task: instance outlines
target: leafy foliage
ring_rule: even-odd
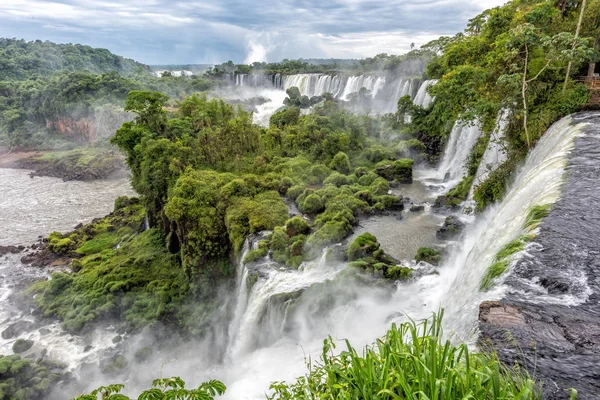
[[[192,389],[186,389],[184,381],[178,377],[174,377],[163,379],[157,379],[153,381],[152,388],[144,391],[136,398],[139,400],[213,400],[218,395],[223,395],[226,389],[225,385],[220,381],[214,380],[202,383],[198,388]],[[89,394],[75,397],[74,400],[131,400],[127,396],[120,394],[124,387],[122,384],[111,384],[113,385],[103,386],[93,391]]]
[[[334,352],[336,345],[332,338],[325,339],[320,364],[308,364],[309,372],[294,383],[275,382],[270,386],[274,393],[267,397],[272,400],[279,399],[331,398],[338,399],[382,399],[437,398],[456,399],[460,398],[489,399],[539,399],[539,389],[529,377],[517,369],[509,369],[503,366],[494,354],[472,353],[466,344],[455,346],[443,338],[441,315],[434,315],[432,321],[424,321],[419,324],[411,321],[398,325],[394,324],[388,332],[372,346],[366,346],[361,355],[347,340],[343,350],[338,353]]]

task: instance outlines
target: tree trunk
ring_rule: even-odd
[[[522,93],[523,109],[524,113],[523,118],[523,124],[527,142],[528,150],[530,147],[530,141],[527,124],[527,117],[528,109],[527,111],[526,91],[528,83],[527,82],[528,58],[528,48],[526,44],[525,47],[526,54],[525,61],[525,65],[523,74],[522,85]]]
[[[588,72],[588,76],[589,78],[593,78],[595,70],[596,64],[595,62],[591,62],[589,63]],[[594,41],[594,50],[598,50],[599,45],[599,41],[597,36]]]
[[[582,0],[582,3],[579,17],[578,24],[576,30],[575,37],[576,39],[579,35],[580,30],[586,5],[586,0]],[[564,96],[566,91],[572,63],[573,62],[569,61],[566,74],[562,92]]]

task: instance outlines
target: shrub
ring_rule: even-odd
[[[348,182],[348,177],[337,172],[334,172],[326,178],[323,182],[324,185],[333,185],[339,187],[346,185],[348,185],[349,181]]]
[[[309,214],[318,214],[319,212],[323,211],[324,207],[323,203],[321,199],[318,195],[314,194],[309,194],[302,202],[298,204],[298,206],[301,212]]]
[[[376,173],[389,181],[393,181],[401,183],[412,183],[412,169],[414,161],[412,159],[408,159],[404,158],[393,162],[389,161],[383,161],[377,164],[376,169]]]
[[[305,188],[303,185],[294,185],[287,190],[286,195],[290,200],[295,200],[304,192]]]
[[[287,235],[291,237],[295,236],[299,234],[307,234],[310,229],[308,222],[301,217],[297,216],[286,221],[285,226],[286,224],[286,229]]]
[[[351,166],[350,161],[348,155],[342,152],[340,152],[335,155],[333,159],[329,165],[329,168],[342,174],[347,175],[351,172]]]

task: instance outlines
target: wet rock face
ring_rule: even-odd
[[[458,217],[454,216],[447,216],[445,221],[441,228],[436,232],[436,238],[443,240],[447,240],[452,239],[458,236],[463,230],[465,225]]]
[[[526,367],[538,379],[544,382],[543,395],[544,399],[569,399],[569,388],[576,388],[580,399],[600,398],[600,241],[597,234],[600,221],[600,113],[584,113],[574,116],[575,122],[585,119],[589,124],[585,129],[585,135],[576,139],[574,148],[570,155],[561,198],[553,206],[548,216],[541,222],[540,231],[522,259],[517,262],[505,282],[509,289],[505,298],[498,302],[485,302],[480,306],[479,325],[481,333],[479,344],[482,348],[493,347],[502,361],[510,365],[517,362]]]

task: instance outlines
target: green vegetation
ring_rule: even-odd
[[[66,180],[85,180],[105,179],[115,174],[124,173],[126,167],[123,155],[117,149],[103,145],[97,144],[70,150],[45,153],[37,157],[19,161],[19,166],[22,167],[35,170],[35,175],[60,177]]]
[[[248,235],[267,230],[274,231],[241,261],[252,262],[269,255],[276,261],[293,268],[318,256],[323,247],[339,242],[349,235],[361,215],[404,208],[401,198],[387,195],[390,182],[374,173],[382,168],[381,160],[372,156],[376,150],[388,146],[384,140],[378,139],[370,120],[344,111],[332,100],[325,100],[315,112],[265,129],[251,123],[251,114],[218,100],[208,100],[205,96],[193,95],[179,102],[174,112],[166,108],[170,98],[160,93],[132,90],[128,94],[124,109],[136,115],[132,121],[124,123],[111,140],[123,150],[132,174],[132,187],[141,195],[139,200],[117,199],[113,214],[66,234],[51,233],[47,250],[71,260],[72,274],[55,273],[50,281],[35,284],[31,291],[38,294],[35,302],[45,315],[59,317],[68,331],[79,332],[102,319],[117,319],[130,331],[152,324],[169,323],[193,335],[202,335],[209,315],[216,308],[215,288],[228,282],[239,259],[242,246]],[[385,164],[388,179],[395,181],[412,178],[412,159],[392,160]],[[410,276],[410,270],[396,266],[377,255],[376,268],[392,280]],[[293,199],[300,210],[313,218],[310,223],[299,217],[290,219],[283,195]],[[150,229],[142,232],[142,220],[146,214]],[[78,150],[73,157],[88,158]],[[203,307],[190,307],[194,301]]]
[[[45,359],[39,359],[36,361],[24,359],[18,354],[9,356],[0,356],[0,399],[6,399],[23,400],[43,398],[49,395],[56,384],[60,381],[65,381],[70,379],[70,373],[65,373],[66,366],[49,361]]]
[[[419,248],[415,257],[415,261],[418,262],[423,261],[433,265],[438,265],[441,260],[442,256],[440,251],[430,248],[424,247]]]
[[[375,345],[366,347],[361,354],[346,340],[344,350],[337,355],[333,351],[336,346],[332,339],[325,340],[320,364],[308,364],[309,372],[294,383],[275,382],[270,386],[275,393],[267,398],[274,400],[279,399],[330,398],[341,399],[386,399],[433,398],[458,399],[470,398],[477,399],[540,399],[540,391],[534,381],[518,369],[510,369],[502,365],[494,354],[471,353],[466,344],[455,346],[443,338],[441,316],[434,316],[433,320],[420,323],[407,322],[398,326],[394,324],[384,337],[378,340]]]
[[[429,50],[436,54],[427,67],[427,78],[440,80],[428,90],[436,101],[426,110],[404,102],[399,105],[398,118],[408,111],[413,117],[408,129],[411,133],[424,132],[422,139],[426,144],[447,137],[456,119],[472,121],[479,117],[484,135],[476,144],[471,154],[465,179],[450,193],[457,203],[462,201],[470,186],[500,109],[509,107],[513,116],[505,135],[508,145],[508,161],[489,176],[487,180],[475,188],[474,198],[480,209],[502,198],[511,177],[522,159],[552,123],[564,116],[582,109],[588,101],[589,93],[585,86],[572,80],[572,76],[587,75],[589,63],[595,61],[597,57],[590,45],[600,34],[597,17],[600,13],[600,4],[592,1],[585,10],[579,37],[574,36],[580,12],[580,4],[576,2],[561,9],[553,2],[546,0],[527,1],[513,0],[505,5],[485,11],[471,20],[465,32],[452,37],[442,37],[423,46],[423,50]],[[563,93],[562,86],[568,64],[572,63],[571,74],[567,80],[567,88]]]
[[[58,71],[68,71],[73,72],[84,71],[97,74],[108,73],[114,71],[124,75],[148,70],[147,66],[134,61],[116,55],[105,49],[76,44],[57,44],[47,41],[36,40],[28,42],[23,40],[0,38],[0,80],[19,80],[51,75]]]
[[[92,142],[111,136],[122,123],[132,118],[130,114],[123,112],[123,105],[128,93],[133,90],[159,90],[177,98],[190,94],[211,89],[216,83],[200,76],[155,78],[146,66],[115,55],[104,49],[94,49],[88,46],[55,44],[47,41],[26,42],[22,40],[0,39],[0,146],[18,149],[69,149],[80,143]]]
[[[157,379],[152,382],[152,388],[144,391],[136,398],[139,400],[190,400],[194,399],[209,400],[214,400],[215,396],[224,394],[226,389],[225,385],[221,382],[216,380],[205,382],[194,389],[189,389],[185,388],[185,383],[180,377],[171,377],[173,378]],[[74,400],[130,400],[130,398],[120,393],[124,386],[120,383],[101,387],[88,394],[75,397]]]
[[[525,232],[504,246],[496,255],[493,263],[488,269],[480,284],[480,291],[486,291],[492,288],[496,279],[503,275],[507,270],[511,263],[515,254],[523,250],[525,247],[534,237],[533,231],[538,227],[541,222],[550,212],[551,204],[533,206],[528,213],[523,228]]]
[[[397,265],[395,261],[381,249],[376,237],[369,233],[364,233],[357,237],[350,245],[347,251],[348,261],[350,261],[349,266],[361,268],[374,274],[380,274],[384,277],[391,280],[401,280],[410,278],[412,275],[412,269]]]

